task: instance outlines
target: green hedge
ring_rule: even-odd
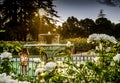
[[[27,44],[31,44],[40,43],[35,41],[28,42],[14,41],[0,41],[0,53],[1,53],[6,50],[12,53],[14,54],[12,55],[17,55],[18,52],[22,50],[21,49],[23,48],[23,45],[27,43]],[[85,38],[70,38],[72,39],[68,39],[60,40],[60,43],[65,44],[68,42],[66,41],[71,41],[72,45],[73,43],[75,47],[79,47],[81,52],[84,52],[94,48],[94,45],[89,44],[87,43],[87,39]],[[31,47],[33,48],[29,48],[29,51],[31,55],[38,55],[39,53],[39,49],[36,47]]]
[[[94,49],[95,45],[87,43],[87,38],[72,38],[63,40],[59,41],[62,43],[66,43],[68,41],[72,41],[70,42],[74,44],[74,47],[76,47],[80,48],[80,51],[83,52],[88,51],[92,49]]]
[[[0,41],[0,53],[4,52],[5,51],[11,52],[13,55],[17,55],[19,51],[20,52],[22,49],[24,44],[32,44],[39,43],[34,41],[29,42],[17,41]],[[39,50],[35,47],[31,47],[33,48],[28,48],[28,49],[30,53],[30,54],[34,55],[38,55],[39,53],[38,54]]]
[[[17,54],[20,50],[21,52],[21,50],[23,46],[23,43],[25,42],[13,41],[0,41],[0,53],[4,52],[2,51],[7,51],[12,53],[15,54]]]

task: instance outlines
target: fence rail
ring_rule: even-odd
[[[38,66],[40,67],[44,67],[44,62],[42,61],[37,62],[37,60],[40,58],[36,57],[38,58],[31,57],[29,58],[28,71],[28,75],[30,76],[34,76],[35,74],[35,68],[36,62],[41,64]],[[82,62],[80,61],[93,60],[93,57],[95,56],[83,56],[79,55],[81,56],[75,55],[72,56],[72,61],[78,63],[79,64]],[[17,68],[16,72],[17,70],[17,74],[21,74],[22,73],[20,63],[20,58],[16,57],[14,57],[12,61],[13,63],[12,65],[16,70]],[[54,57],[54,60],[57,62],[58,66],[57,64],[58,68],[60,66],[64,66],[63,61],[64,61],[68,58],[64,57]],[[2,61],[0,57],[0,68],[1,66]]]

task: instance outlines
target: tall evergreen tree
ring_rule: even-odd
[[[6,33],[5,39],[8,40],[24,40],[25,42],[26,38],[26,36],[29,32],[30,33],[34,34],[30,31],[32,30],[30,29],[35,30],[37,30],[32,32],[38,33],[39,32],[35,32],[39,30],[37,29],[39,24],[38,22],[38,25],[35,25],[36,20],[34,19],[36,16],[37,13],[38,15],[38,10],[40,9],[44,9],[45,11],[48,15],[49,16],[56,16],[57,18],[57,13],[54,9],[53,0],[3,0],[2,4],[1,2],[0,5],[0,26],[1,24],[0,28],[3,29],[7,30],[6,31],[5,33]],[[31,29],[33,28],[33,25],[35,29]]]

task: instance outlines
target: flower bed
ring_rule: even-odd
[[[92,52],[94,51],[96,55],[94,56],[96,57],[91,60],[81,61],[78,60],[78,58],[72,58],[71,56],[65,57],[63,58],[65,59],[60,59],[60,57],[53,57],[56,58],[52,61],[46,63],[42,63],[41,60],[32,60],[34,61],[34,65],[33,70],[35,72],[34,76],[23,76],[19,74],[15,74],[17,73],[15,71],[14,74],[16,76],[12,76],[12,79],[22,81],[26,81],[32,83],[45,83],[43,82],[50,83],[87,83],[119,83],[120,81],[120,55],[118,51],[118,49],[120,45],[120,43],[116,41],[114,37],[112,36],[107,35],[103,34],[91,34],[88,39],[90,44],[91,42],[94,43],[96,45],[96,49],[94,49],[91,51],[88,52]],[[11,71],[7,73],[6,78],[8,75],[12,75]],[[2,64],[0,67],[2,68],[3,66]],[[2,71],[0,75],[3,75]],[[10,62],[8,59],[7,61],[10,63]],[[109,46],[109,51],[108,49]]]

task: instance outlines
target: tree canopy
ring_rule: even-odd
[[[117,24],[112,23],[111,21],[104,17],[98,17],[95,21],[91,19],[87,18],[78,20],[76,17],[70,16],[72,17],[68,17],[68,18],[63,24],[60,28],[62,29],[60,29],[60,33],[63,39],[64,38],[69,38],[84,37],[88,37],[90,34],[95,33],[101,33],[111,35],[117,37],[115,38],[120,38],[120,34],[119,36],[120,30],[119,30],[120,28],[119,23]]]
[[[38,18],[39,17],[37,16],[35,15],[38,14],[38,10],[43,9],[44,9],[44,10],[47,15],[46,17],[49,16],[49,18],[52,16],[58,17],[57,13],[58,12],[54,10],[55,5],[54,7],[53,2],[55,0],[3,0],[2,4],[1,2],[0,5],[0,30],[5,30],[4,37],[5,35],[5,40],[24,40],[25,42],[27,34],[34,34],[34,32],[37,33],[35,38],[37,38],[37,34],[40,32],[37,32],[39,27],[39,23],[38,22],[40,18]],[[37,18],[39,19],[37,19],[36,20],[36,16]],[[37,22],[37,26],[36,24]],[[32,29],[32,33],[31,31]]]
[[[57,11],[53,8],[55,8],[55,6],[53,3],[54,0],[2,0],[0,3],[0,40],[4,40],[8,41],[15,40],[23,41],[30,40],[38,40],[38,34],[42,33],[46,33],[49,31],[54,33],[54,31],[56,28],[56,20],[53,19],[53,17],[60,17],[57,15]],[[101,10],[99,15],[97,19],[95,19],[95,21],[89,18],[81,19],[79,19],[73,16],[67,18],[67,19],[57,30],[60,34],[62,38],[69,38],[84,37],[88,37],[90,34],[95,33],[104,33],[106,34],[115,36],[116,38],[120,38],[119,33],[120,24],[115,24],[113,23],[105,17],[105,13],[104,15],[103,10]],[[112,3],[112,4],[114,3],[110,1],[112,0],[97,0],[101,3]],[[44,15],[42,15],[38,12],[43,9],[44,11]],[[103,1],[105,2],[100,2]]]

